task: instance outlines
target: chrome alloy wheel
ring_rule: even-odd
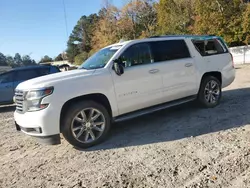
[[[71,130],[76,140],[83,143],[89,143],[93,142],[99,138],[102,134],[105,129],[106,121],[105,123],[105,118],[102,112],[94,108],[88,108],[81,110],[73,119],[71,125]]]
[[[208,103],[212,103],[213,104],[217,102],[219,99],[221,90],[220,92],[220,86],[216,81],[212,80],[208,82],[205,87],[204,93],[205,99]]]

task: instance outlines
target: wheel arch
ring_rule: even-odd
[[[222,76],[220,72],[214,71],[216,72],[208,72],[204,74],[203,75],[200,84],[199,92],[198,93],[197,100],[201,105],[202,106],[208,108],[212,108],[216,106],[220,103],[221,93]],[[220,83],[218,83],[220,88],[219,95],[218,93],[217,97],[213,97],[217,100],[213,103],[212,104],[210,100],[210,102],[205,100],[205,94],[204,90],[209,80],[210,81],[211,81],[211,77],[213,77],[217,79]]]
[[[107,110],[111,118],[113,117],[112,114],[112,110],[111,105],[106,95],[105,95],[101,93],[91,93],[93,94],[89,94],[80,96],[70,99],[63,104],[60,114],[60,131],[61,133],[62,119],[66,113],[68,108],[73,104],[79,102],[79,101],[88,100],[94,101],[104,106]]]
[[[222,73],[218,71],[210,71],[212,72],[208,72],[204,73],[201,79],[200,85],[201,84],[203,79],[208,76],[213,76],[219,80],[222,85]]]

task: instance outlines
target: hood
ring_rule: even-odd
[[[91,75],[95,72],[95,69],[91,70],[77,69],[78,70],[74,70],[56,73],[44,76],[39,77],[25,81],[21,83],[17,86],[17,89],[21,89],[22,90],[39,88],[51,86],[59,82],[63,82],[69,79],[73,79],[86,76]]]

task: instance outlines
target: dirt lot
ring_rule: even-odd
[[[234,83],[224,90],[221,105],[213,109],[199,109],[191,103],[118,124],[114,125],[109,139],[103,144],[85,151],[80,151],[70,146],[64,139],[61,145],[55,146],[38,145],[34,139],[21,133],[15,131],[13,120],[13,107],[0,107],[0,187],[84,187],[88,188],[93,187],[164,187],[168,188],[185,187],[191,188],[202,187],[216,187],[239,188],[250,187],[250,66],[242,66],[237,69],[237,77]]]

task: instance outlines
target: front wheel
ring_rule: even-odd
[[[110,121],[110,116],[105,107],[93,101],[84,101],[71,106],[68,110],[62,122],[62,133],[65,138],[68,142],[74,146],[81,148],[87,148],[95,145],[103,141],[106,137],[109,131],[111,122]]]
[[[202,81],[198,95],[198,100],[201,105],[208,108],[212,108],[216,106],[220,103],[221,95],[221,82],[216,78],[212,76],[208,76],[204,78],[203,77]]]

